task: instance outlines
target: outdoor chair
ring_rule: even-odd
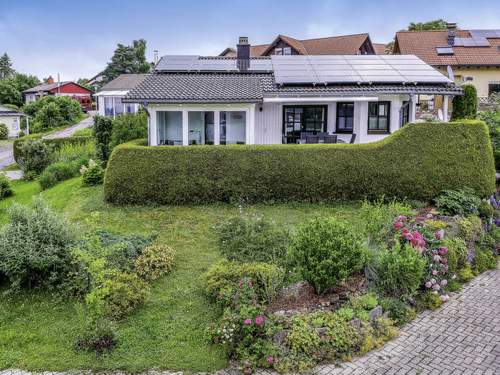
[[[324,136],[324,143],[327,144],[332,144],[337,143],[337,135],[330,135],[328,134]]]
[[[315,135],[306,135],[306,144],[312,144],[319,143],[319,136]]]

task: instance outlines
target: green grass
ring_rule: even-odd
[[[120,233],[158,233],[159,241],[169,245],[177,250],[176,267],[174,272],[154,285],[152,294],[145,306],[119,324],[118,345],[111,354],[97,358],[92,354],[74,352],[72,346],[84,320],[81,306],[77,301],[65,299],[38,292],[25,293],[21,296],[0,298],[0,368],[21,368],[29,370],[59,370],[78,369],[142,371],[149,369],[162,369],[196,371],[214,371],[229,365],[221,349],[209,343],[206,328],[216,318],[217,312],[205,299],[199,277],[209,266],[221,258],[215,245],[213,227],[229,216],[238,214],[239,208],[229,205],[198,206],[118,207],[103,203],[102,187],[82,188],[80,179],[76,177],[41,193],[37,182],[15,182],[13,186],[16,195],[0,202],[0,223],[6,223],[6,208],[15,202],[29,203],[34,195],[41,194],[48,203],[74,223],[80,233],[94,229],[103,229]],[[309,217],[317,216],[338,215],[355,224],[359,221],[358,204],[339,204],[333,205],[293,204],[281,205],[256,205],[243,208],[248,212],[261,213],[282,225],[291,227]]]
[[[88,128],[79,129],[74,132],[72,136],[92,136],[93,132],[92,127],[88,127]]]

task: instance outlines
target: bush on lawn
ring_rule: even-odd
[[[83,116],[80,103],[76,100],[65,96],[46,96],[36,101],[26,104],[23,108],[24,113],[32,117],[33,119],[30,123],[31,132],[36,133],[49,130],[55,128],[70,125],[79,121]]]
[[[113,122],[111,118],[100,116],[94,116],[93,136],[96,143],[96,147],[97,157],[103,162],[107,162],[111,152],[110,143],[112,134],[113,126]]]
[[[23,171],[26,179],[30,179],[38,175],[52,162],[53,158],[52,148],[39,139],[30,139],[22,143],[21,149],[22,157],[17,161]]]
[[[471,119],[475,119],[477,114],[477,105],[478,101],[477,96],[477,92],[476,87],[470,84],[462,85],[463,92],[464,90],[464,95],[460,96],[455,96],[453,99],[453,103],[452,120]]]
[[[0,123],[0,140],[4,140],[8,139],[9,131],[9,130],[6,124]]]
[[[366,250],[359,234],[347,224],[335,218],[316,218],[308,221],[300,226],[292,239],[290,254],[293,264],[297,267],[303,278],[313,286],[317,293],[322,293],[354,273],[362,269],[366,260]]]
[[[235,296],[243,280],[250,282],[260,302],[270,302],[276,295],[282,286],[283,278],[283,270],[276,266],[271,264],[261,263],[239,263],[226,261],[222,261],[212,266],[202,277],[205,290],[209,298],[213,301],[224,307],[229,306],[233,303]]]
[[[444,214],[451,215],[462,215],[477,214],[481,201],[472,189],[466,188],[458,190],[444,190],[435,200],[436,205]]]
[[[483,121],[487,124],[489,128],[489,132],[492,144],[494,155],[496,170],[500,170],[500,111],[490,111],[482,112],[478,113],[478,118]]]
[[[1,174],[0,175],[0,200],[1,200],[12,195],[13,193],[9,179],[5,176]]]
[[[95,352],[96,355],[101,355],[112,350],[117,341],[116,336],[116,328],[114,323],[110,320],[101,318],[102,319],[92,319],[88,320],[82,333],[78,337],[75,343],[74,347],[76,351],[80,351]]]
[[[73,240],[69,224],[54,213],[39,199],[35,199],[32,208],[15,204],[8,209],[9,223],[0,229],[0,273],[5,275],[8,279],[12,290],[17,290],[22,287],[31,288],[37,286],[58,286],[63,280],[71,268],[72,257],[68,249]]]
[[[135,274],[125,273],[118,273],[113,277],[106,279],[100,286],[95,288],[86,296],[85,300],[90,313],[93,318],[105,318],[120,319],[129,314],[143,304],[149,294],[149,285]]]
[[[135,261],[135,269],[137,274],[145,280],[155,280],[167,274],[172,270],[174,265],[175,251],[170,247],[163,245],[150,245],[144,249]]]
[[[381,295],[400,298],[406,300],[412,298],[423,283],[427,267],[427,263],[423,256],[418,253],[411,245],[407,244],[403,245],[397,243],[391,250],[381,250],[375,269],[375,276],[376,274],[375,284],[378,291]]]
[[[119,116],[113,120],[111,137],[109,146],[111,150],[118,145],[133,140],[147,137],[147,115],[144,111],[137,114],[128,114]]]
[[[82,165],[80,169],[80,173],[82,176],[82,182],[84,186],[91,186],[98,185],[103,183],[104,174],[104,170],[99,163],[95,162],[94,160],[90,159],[88,165],[89,166]]]
[[[76,176],[80,167],[80,164],[76,162],[64,162],[56,162],[48,166],[42,173],[39,177],[38,180],[42,190],[48,189],[54,186],[60,182],[71,178]]]
[[[285,260],[289,239],[288,233],[274,223],[269,221],[262,217],[258,216],[253,216],[247,217],[237,216],[229,219],[217,227],[218,240],[219,248],[222,254],[230,260],[242,262],[260,262],[278,264],[283,264]]]
[[[425,123],[406,126],[382,141],[369,144],[345,145],[246,145],[183,147],[156,147],[140,146],[141,141],[118,146],[113,152],[105,177],[105,198],[111,202],[127,204],[152,202],[162,204],[206,203],[220,201],[330,201],[344,198],[349,199],[377,198],[381,196],[416,199],[427,201],[438,195],[441,191],[471,187],[479,197],[491,195],[495,189],[495,171],[491,146],[486,125],[478,120],[459,123]]]

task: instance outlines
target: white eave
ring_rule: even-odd
[[[319,97],[321,96],[313,97],[289,97],[283,96],[285,97],[267,97],[263,98],[264,102],[272,103],[276,103],[287,102],[287,103],[294,102],[324,102],[347,101],[353,102],[356,101],[378,101],[379,99],[378,97],[360,96],[353,97],[337,96],[327,96]]]
[[[126,96],[130,90],[110,90],[106,91],[101,91],[94,94],[94,96]]]

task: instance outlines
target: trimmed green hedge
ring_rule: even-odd
[[[328,201],[342,199],[376,198],[380,196],[429,200],[445,189],[473,188],[480,196],[490,195],[495,189],[495,172],[492,149],[486,125],[481,121],[463,121],[459,123],[422,123],[408,125],[381,141],[368,144],[296,145],[172,146],[147,147],[141,145],[144,141],[137,141],[118,146],[111,155],[105,177],[104,189],[107,201],[122,204],[140,204],[144,203],[179,204],[238,201],[242,200],[250,202],[269,201]]]
[[[44,142],[48,145],[53,145],[54,149],[58,149],[62,144],[69,144],[67,143],[76,144],[82,144],[87,142],[93,140],[93,136],[72,136],[72,137],[49,139],[44,139]],[[21,146],[23,142],[32,139],[38,139],[43,136],[39,134],[33,134],[22,137],[16,139],[13,144],[13,152],[15,161],[18,162],[21,156]]]

